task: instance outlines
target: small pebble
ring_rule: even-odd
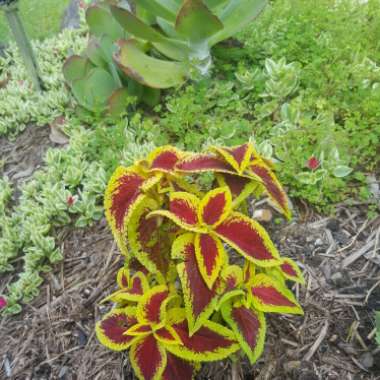
[[[314,245],[315,243],[315,246],[319,247],[323,245],[324,244],[322,240],[323,239],[318,238],[317,240],[316,238]]]
[[[360,356],[359,361],[365,368],[370,369],[374,364],[374,360],[373,356],[370,352],[366,352]]]

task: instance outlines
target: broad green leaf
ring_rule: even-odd
[[[177,16],[175,28],[177,32],[192,43],[197,44],[205,41],[215,34],[223,29],[223,25],[219,19],[207,8],[201,0],[185,0]]]
[[[91,62],[87,58],[77,55],[73,55],[67,59],[63,67],[63,73],[66,81],[70,83],[76,80],[81,79],[86,75],[87,75],[89,71],[92,67]]]
[[[73,83],[72,89],[75,97],[82,106],[94,112],[100,112],[103,110],[107,100],[116,88],[115,82],[110,74],[106,71],[100,68],[93,68],[85,78],[78,80]]]
[[[89,27],[90,33],[98,37],[105,35],[107,35],[114,40],[125,37],[125,33],[122,28],[119,24],[112,16],[111,12],[105,7],[97,5],[93,5],[88,8],[86,12],[86,20]]]
[[[122,113],[126,111],[127,105],[128,105],[130,96],[128,92],[127,88],[118,88],[120,89],[116,89],[108,99],[107,104],[108,102],[108,110],[110,115],[116,117],[120,115]]]
[[[160,52],[171,59],[180,60],[186,59],[188,47],[179,41],[170,40],[142,21],[133,14],[127,10],[116,6],[112,6],[111,11],[115,18],[125,30],[136,38],[145,40],[152,43]]]
[[[343,165],[339,165],[335,167],[333,172],[334,176],[338,178],[342,178],[347,176],[351,173],[353,169],[347,166]]]
[[[127,40],[118,41],[119,51],[114,57],[116,62],[124,73],[138,82],[153,88],[167,88],[179,85],[185,81],[188,72],[186,64],[165,61],[150,57],[142,49],[141,44],[139,44],[137,40],[130,39]]]
[[[216,8],[227,2],[227,0],[204,0],[205,5],[211,10],[215,10],[213,9]]]
[[[157,105],[159,103],[160,99],[161,91],[158,89],[147,87],[143,87],[143,92],[141,96],[141,100],[146,104],[151,107],[153,107]]]
[[[150,13],[156,16],[161,17],[169,21],[174,22],[175,20],[175,16],[178,6],[176,2],[171,0],[136,0],[136,4],[146,9]]]
[[[231,0],[228,5],[223,11],[220,15],[220,19],[224,26],[224,29],[219,32],[211,38],[210,43],[209,41],[211,47],[215,44],[232,36],[241,30],[257,17],[259,16],[264,9],[268,2],[267,0]]]

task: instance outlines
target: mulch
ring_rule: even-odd
[[[380,310],[380,217],[371,221],[367,219],[366,204],[349,205],[339,205],[334,218],[323,218],[300,206],[298,216],[290,223],[276,224],[272,222],[265,225],[283,256],[291,257],[300,263],[306,279],[306,286],[295,285],[293,289],[305,311],[305,316],[269,315],[265,353],[252,368],[244,359],[238,364],[227,361],[203,365],[196,379],[311,380],[380,380],[380,348],[375,345],[374,310]],[[40,295],[17,316],[3,317],[0,321],[0,379],[27,380],[108,380],[135,379],[126,354],[111,352],[99,344],[94,333],[95,322],[106,312],[108,306],[98,305],[101,299],[115,290],[115,274],[123,262],[104,219],[90,228],[76,229],[69,226],[59,231],[57,240],[64,253],[64,261],[54,267],[54,271],[46,274]],[[43,154],[51,143],[46,129],[37,129],[31,134],[28,128],[18,139],[17,144],[0,141],[0,151],[6,160],[3,170],[15,184],[28,178],[42,163]],[[14,273],[0,277],[0,290],[17,277]]]
[[[335,379],[380,379],[380,349],[375,346],[374,337],[373,311],[380,308],[380,217],[370,222],[366,219],[361,206],[341,207],[335,220],[314,216],[308,221],[298,221],[280,226],[267,226],[284,256],[289,256],[301,262],[306,279],[306,287],[295,286],[294,290],[305,310],[305,316],[283,316],[274,314],[269,317],[268,335],[264,355],[252,368],[243,360],[240,364],[231,366],[229,361],[205,364],[198,375],[198,379],[241,379],[271,380],[294,379],[300,380]],[[72,380],[97,379],[134,379],[126,354],[111,352],[100,345],[94,335],[94,324],[105,311],[106,306],[99,306],[99,301],[115,289],[115,272],[122,264],[122,259],[115,245],[104,220],[90,228],[81,230],[68,227],[61,231],[59,237],[65,256],[64,261],[56,266],[54,272],[47,274],[41,293],[33,302],[25,307],[21,315],[3,318],[0,323],[0,379]]]

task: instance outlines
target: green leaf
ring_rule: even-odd
[[[178,8],[178,4],[172,0],[163,0],[159,1],[155,0],[136,0],[136,4],[146,9],[150,13],[154,15],[165,19],[169,21],[174,22],[176,17],[175,16]]]
[[[172,59],[179,60],[183,60],[187,57],[188,47],[179,41],[169,39],[142,21],[133,14],[127,10],[116,6],[111,6],[111,11],[115,18],[126,31],[135,37],[150,42],[163,54]]]
[[[112,16],[110,11],[104,6],[97,5],[93,5],[88,8],[86,12],[86,21],[89,27],[90,33],[98,37],[102,37],[103,35],[107,35],[114,40],[126,37],[122,27],[119,24]]]
[[[191,42],[196,44],[204,41],[223,29],[223,25],[219,19],[207,8],[201,0],[185,0],[177,16],[175,27],[176,31]]]
[[[315,184],[316,182],[315,175],[314,177],[313,173],[305,172],[301,172],[303,173],[299,173],[296,177],[299,182],[305,184]]]
[[[182,63],[170,62],[161,60],[148,56],[143,50],[141,44],[139,44],[137,40],[131,39],[127,40],[123,40],[118,42],[119,49],[118,53],[114,56],[116,62],[124,73],[138,82],[144,85],[155,88],[167,88],[179,85],[185,81],[188,71],[186,65]]]
[[[77,55],[73,55],[67,59],[63,67],[63,72],[65,79],[69,84],[76,80],[81,79],[88,74],[89,71],[92,67],[91,62],[87,58]]]
[[[343,165],[339,165],[335,167],[333,171],[334,176],[338,178],[342,178],[347,176],[351,173],[353,169],[347,166]]]
[[[210,42],[210,46],[212,46],[219,42],[228,38],[232,36],[241,30],[256,18],[257,18],[264,9],[268,2],[267,0],[231,0],[228,5],[223,11],[220,15],[220,19],[224,26],[224,29],[219,32],[211,38]]]
[[[73,94],[82,106],[94,112],[101,112],[104,108],[107,100],[116,88],[115,82],[110,74],[106,71],[100,68],[93,68],[85,78],[75,81],[72,86]]]
[[[125,112],[129,103],[130,96],[128,92],[127,88],[119,88],[114,91],[107,101],[108,105],[108,111],[111,116],[116,117],[117,117],[124,112]]]

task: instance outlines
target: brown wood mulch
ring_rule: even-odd
[[[269,323],[265,353],[255,366],[250,367],[247,362],[232,365],[228,361],[204,365],[198,375],[197,379],[245,379],[268,380],[296,379],[301,380],[334,379],[339,380],[380,379],[380,349],[375,345],[374,310],[380,310],[380,218],[370,221],[365,216],[364,207],[359,205],[339,208],[336,219],[309,216],[307,221],[298,220],[281,226],[272,225],[267,226],[284,256],[292,257],[300,262],[306,278],[306,287],[295,286],[294,290],[305,310],[305,316],[284,316],[272,314],[268,319]],[[123,263],[104,220],[91,228],[83,230],[67,228],[61,232],[60,240],[65,254],[65,260],[55,267],[54,272],[47,274],[40,296],[24,308],[22,315],[4,318],[0,322],[0,379],[48,379],[71,380],[134,379],[126,355],[110,352],[99,344],[94,334],[94,324],[105,311],[104,306],[99,306],[98,301],[115,289],[115,272]]]

